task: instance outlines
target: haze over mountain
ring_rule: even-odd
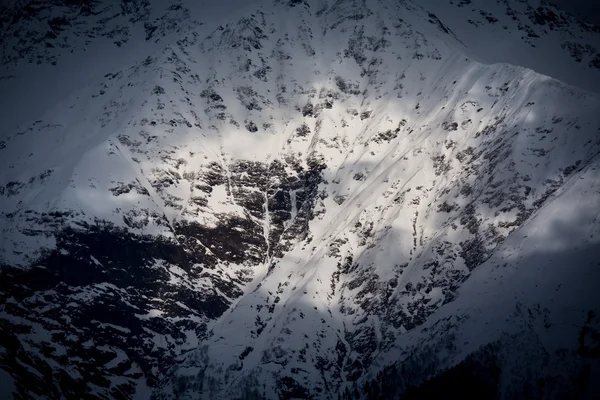
[[[470,1],[298,0],[239,2],[14,0],[0,7],[1,56],[0,89],[0,332],[0,398],[182,399],[283,398],[420,398],[458,393],[476,398],[594,398],[600,377],[600,262],[600,27],[579,21],[549,3],[533,0]]]

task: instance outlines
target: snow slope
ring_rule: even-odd
[[[591,362],[577,346],[582,332],[598,332],[588,315],[599,307],[593,284],[597,281],[600,127],[596,44],[600,33],[545,3],[496,1],[479,10],[470,2],[397,2],[374,0],[248,2],[225,14],[222,7],[183,3],[109,2],[90,11],[64,4],[61,12],[42,1],[37,9],[5,8],[0,29],[27,38],[16,47],[4,42],[2,91],[21,97],[2,96],[2,111],[11,127],[0,137],[0,367],[12,376],[18,393],[41,397],[180,398],[336,398],[344,389],[363,384],[393,362],[409,366],[415,373],[397,385],[397,392],[425,382],[489,344],[507,340],[515,350],[503,355],[501,396],[524,393],[521,375],[509,371],[543,347],[547,364],[530,372],[536,377],[560,376],[552,394],[573,392],[571,374]],[[534,331],[539,339],[532,344],[514,345],[515,339]],[[50,21],[54,36],[33,28]],[[92,46],[89,55],[80,54],[83,41]],[[509,44],[490,52],[489,42]],[[66,84],[47,96],[56,81]],[[21,11],[21,21],[5,17]]]

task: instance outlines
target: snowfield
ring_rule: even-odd
[[[3,397],[28,398],[202,399],[295,398],[336,399],[346,391],[359,391],[361,398],[377,398],[373,384],[387,398],[449,394],[444,382],[466,378],[467,390],[483,387],[501,398],[594,397],[599,374],[600,298],[596,292],[600,276],[600,28],[580,22],[549,4],[534,0],[467,1],[303,0],[202,3],[187,1],[113,1],[83,5],[48,0],[29,5],[16,0],[0,7],[2,41],[0,159],[0,379]]]

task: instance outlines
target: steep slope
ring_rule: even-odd
[[[0,280],[0,363],[21,395],[109,398],[204,398],[297,397],[336,398],[343,390],[373,378],[381,368],[398,361],[412,368],[412,377],[395,386],[399,393],[458,363],[481,346],[523,335],[545,317],[549,366],[564,362],[564,382],[586,362],[574,349],[578,333],[551,327],[563,324],[585,326],[588,311],[599,308],[593,288],[598,231],[599,97],[519,66],[480,63],[487,60],[456,26],[450,28],[436,16],[440,5],[353,0],[261,3],[217,26],[195,22],[185,4],[155,7],[166,13],[156,18],[161,41],[146,37],[134,43],[140,48],[122,65],[66,97],[35,120],[3,135],[0,145],[0,215],[2,234]],[[544,37],[548,46],[561,47],[554,35],[569,35],[584,28],[555,9],[563,25]],[[503,359],[530,357],[536,343],[502,354]],[[511,8],[520,22],[541,10],[520,4]],[[137,9],[123,9],[115,20],[152,8],[148,3],[135,3]],[[502,384],[519,392],[519,376],[505,372]],[[563,273],[579,245],[578,273]],[[559,64],[575,78],[578,64],[564,57]],[[32,48],[31,53],[53,62],[57,52]],[[128,33],[140,28],[137,18],[128,18]],[[509,372],[517,361],[506,361],[498,368]],[[549,376],[546,367],[531,372],[542,378]],[[590,27],[582,46],[598,34]],[[80,13],[72,20],[95,21]],[[558,210],[572,208],[563,218]]]
[[[501,0],[480,2],[468,0],[448,1],[427,0],[418,3],[428,10],[435,10],[429,22],[437,23],[437,16],[442,16],[445,27],[453,32],[465,45],[473,57],[484,62],[501,62],[524,66],[572,85],[596,92],[600,91],[600,81],[598,77],[600,66],[600,41],[598,37],[600,30],[598,26],[576,20],[550,3],[542,0],[516,1]]]
[[[399,337],[396,345],[402,349],[402,356],[384,356],[388,362],[393,359],[400,363],[386,369],[375,381],[386,387],[386,397],[395,397],[409,387],[418,385],[445,368],[466,356],[466,360],[416,389],[410,390],[406,398],[458,394],[466,387],[488,389],[501,398],[594,398],[597,393],[598,355],[598,296],[595,292],[598,279],[598,225],[598,166],[594,164],[579,173],[556,192],[553,199],[546,204],[524,225],[513,233],[486,262],[479,266],[461,288],[458,300],[443,307],[419,329]]]

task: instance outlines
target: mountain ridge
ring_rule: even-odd
[[[334,3],[284,1],[220,25],[203,37],[202,24],[173,25],[167,17],[155,31],[169,43],[74,94],[42,119],[1,137],[2,277],[2,368],[11,373],[19,393],[124,398],[276,398],[330,398],[373,377],[381,368],[412,357],[423,359],[409,386],[418,385],[495,340],[510,340],[497,332],[507,328],[518,335],[530,328],[551,344],[557,339],[537,325],[540,318],[554,327],[563,319],[584,327],[588,311],[598,307],[597,299],[576,292],[594,279],[593,254],[599,225],[593,210],[598,203],[598,96],[510,64],[479,64],[455,48],[462,38],[433,14],[409,2],[339,1]],[[558,210],[579,203],[561,230],[580,225],[570,236],[553,235],[555,249],[570,251],[582,243],[581,272],[585,277],[566,282],[557,298],[515,292],[516,302],[502,293],[510,275],[527,276],[531,264],[534,280],[566,264],[547,261],[547,269],[523,260],[528,242],[550,255],[543,232],[561,221]],[[558,382],[568,382],[569,371],[597,361],[576,355],[576,332],[573,341],[557,341],[560,352],[549,356],[549,365],[567,364]],[[521,377],[504,371],[502,387],[519,386]],[[192,13],[173,5],[167,8],[180,23]],[[535,351],[535,343],[508,354],[518,358]],[[506,302],[497,320],[485,315],[502,301]],[[567,319],[555,301],[579,310]],[[489,329],[489,341],[471,332],[484,329]],[[463,339],[480,345],[458,344]]]

